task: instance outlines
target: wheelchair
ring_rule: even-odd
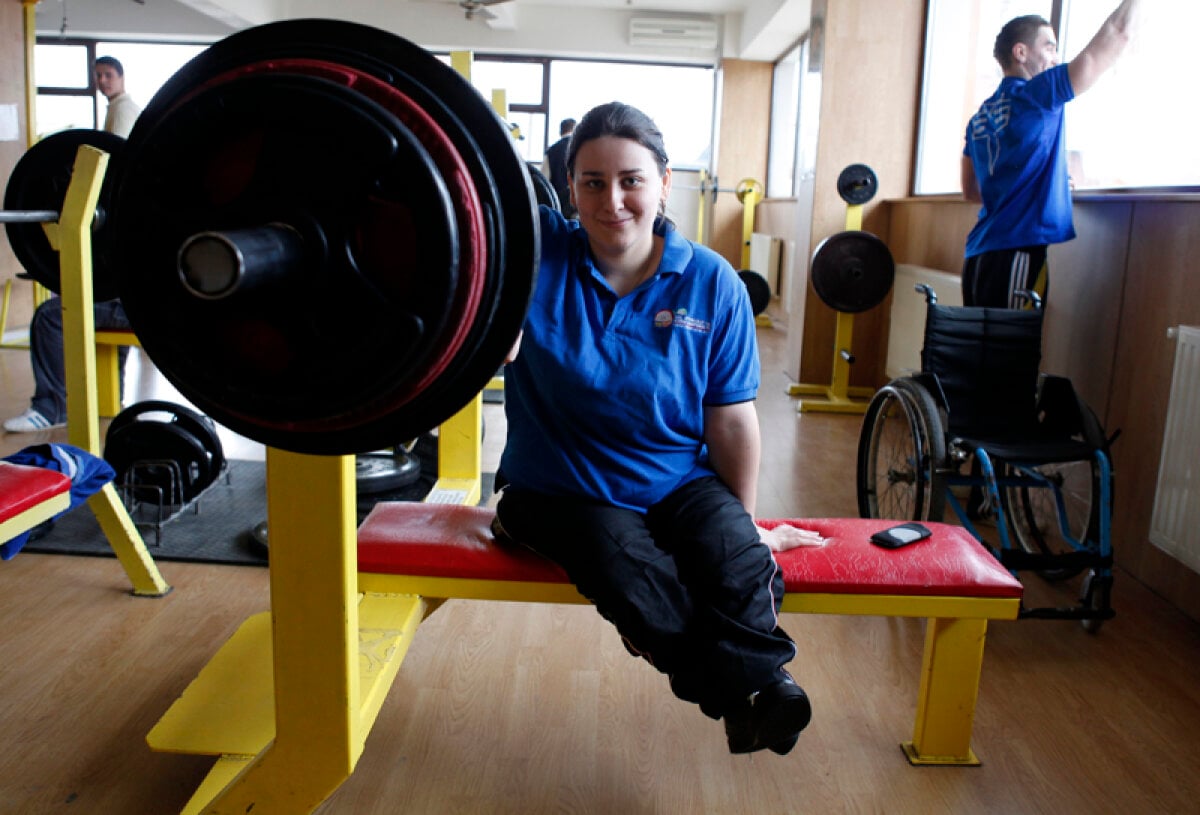
[[[858,445],[856,484],[861,517],[940,522],[948,503],[964,527],[1019,579],[1019,571],[1032,571],[1049,581],[1061,581],[1084,573],[1078,606],[1063,608],[1021,608],[1021,617],[1077,619],[1092,633],[1111,617],[1112,558],[1111,539],[1112,470],[1105,431],[1093,411],[1078,397],[1068,379],[1039,373],[1043,311],[1037,294],[1022,292],[1033,308],[1011,309],[939,306],[933,288],[923,284],[915,288],[926,296],[927,314],[921,373],[893,380],[875,393],[867,408]],[[986,542],[975,523],[990,514],[995,520],[999,544]],[[959,496],[968,490],[970,495],[965,508]]]

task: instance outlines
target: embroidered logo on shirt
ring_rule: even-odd
[[[673,327],[708,334],[711,330],[711,322],[688,316],[686,308],[681,307],[674,312],[665,309],[656,313],[654,317],[654,327],[659,328],[666,328]]]

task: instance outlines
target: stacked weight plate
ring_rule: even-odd
[[[377,29],[331,20],[299,20],[267,25],[234,35],[211,47],[181,69],[149,103],[127,141],[112,207],[112,238],[121,299],[145,351],[182,394],[221,424],[271,446],[305,454],[367,453],[417,436],[453,415],[485,386],[517,336],[532,292],[538,257],[536,202],[528,174],[503,123],[467,81],[419,46]]]

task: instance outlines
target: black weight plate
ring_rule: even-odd
[[[504,123],[469,83],[423,49],[402,39],[370,27],[326,21],[300,20],[268,25],[241,32],[213,47],[228,45],[235,50],[251,48],[259,55],[281,56],[300,55],[339,61],[373,72],[406,92],[434,117],[470,163],[479,190],[494,189],[497,205],[484,207],[489,223],[489,261],[492,314],[478,317],[472,333],[474,347],[458,355],[448,372],[378,427],[364,428],[361,434],[340,433],[338,438],[310,439],[304,443],[320,447],[307,452],[344,452],[334,445],[353,438],[355,452],[380,448],[397,438],[408,438],[438,425],[472,399],[500,366],[524,320],[536,273],[538,251],[536,204],[529,181]]]
[[[163,400],[145,400],[131,405],[117,414],[110,423],[106,433],[106,442],[111,435],[136,421],[164,421],[178,426],[197,440],[208,454],[209,477],[200,488],[206,487],[224,471],[226,462],[223,452],[223,447],[214,424],[211,419],[183,405]],[[167,417],[161,420],[152,414],[163,414]]]
[[[447,369],[470,335],[473,323],[482,304],[487,282],[487,230],[480,197],[468,167],[451,140],[434,119],[398,88],[352,66],[305,58],[274,58],[267,62],[255,63],[211,80],[210,84],[252,72],[295,73],[326,78],[345,85],[377,102],[394,115],[417,137],[428,151],[448,189],[459,229],[459,268],[458,283],[450,310],[455,316],[439,334],[433,326],[426,330],[430,344],[436,343],[437,352],[402,382],[396,384],[389,404],[377,399],[381,411],[391,411],[431,385]],[[371,417],[359,415],[358,421],[368,421]],[[386,240],[382,250],[387,251]]]
[[[144,139],[156,118],[208,79],[253,61],[276,58],[309,58],[341,63],[367,72],[398,87],[433,117],[466,162],[478,189],[488,229],[488,278],[480,315],[475,320],[465,348],[431,386],[381,421],[314,434],[288,426],[260,429],[259,441],[299,452],[332,454],[376,450],[400,438],[411,438],[447,419],[478,393],[499,366],[520,329],[533,287],[539,250],[536,204],[527,174],[501,119],[464,79],[420,47],[378,29],[332,20],[298,20],[267,25],[240,32],[208,48],[168,81],[150,103],[131,136],[131,143]]]
[[[86,144],[111,154],[102,184],[92,231],[92,276],[93,298],[96,302],[114,299],[120,295],[112,264],[110,233],[108,222],[112,206],[112,198],[125,140],[114,134],[99,130],[75,129],[49,135],[29,148],[18,161],[6,185],[4,204],[5,210],[47,210],[61,213],[79,147]],[[59,253],[52,248],[41,223],[6,223],[7,234],[17,259],[34,280],[57,294],[61,291]]]
[[[882,302],[892,287],[894,279],[894,261],[885,243],[875,235],[862,231],[845,231],[828,237],[819,244],[813,255],[811,277],[814,288],[822,301],[837,311],[851,313],[866,311]]]
[[[756,316],[765,312],[770,303],[771,293],[768,281],[760,274],[752,270],[739,270],[738,275],[746,287],[750,300],[753,312]]]
[[[127,311],[152,359],[188,399],[239,433],[282,448],[276,430],[285,437],[333,432],[377,411],[392,381],[404,377],[437,349],[433,342],[448,317],[457,282],[457,230],[446,187],[424,147],[387,110],[359,94],[319,77],[282,74],[244,76],[213,85],[173,104],[130,136],[130,174],[121,187],[116,232],[123,255],[122,269]],[[276,222],[294,225],[316,251],[307,266],[266,291],[214,302],[198,300],[185,292],[174,273],[174,255],[187,236],[207,230],[258,226]],[[364,242],[378,248],[364,253]]]
[[[838,192],[845,202],[852,205],[859,205],[864,204],[871,200],[877,192],[878,184],[877,176],[871,168],[864,164],[852,164],[843,169],[838,178],[837,183]]]
[[[530,175],[537,203],[548,207],[557,211],[561,211],[560,201],[556,191],[550,181],[536,164],[531,162],[525,162]]]
[[[135,488],[156,487],[160,488],[164,504],[175,505],[189,501],[198,496],[216,477],[211,471],[209,455],[200,441],[176,424],[151,421],[136,421],[107,436],[104,457],[116,473],[115,483]],[[143,494],[135,490],[135,494],[142,500],[150,500]]]

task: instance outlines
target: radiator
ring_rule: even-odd
[[[1200,573],[1200,327],[1181,326],[1168,332],[1176,337],[1175,359],[1149,539],[1155,546],[1174,557],[1193,570]]]
[[[961,279],[958,275],[910,264],[896,264],[888,343],[886,374],[889,380],[920,371],[920,352],[922,347],[927,305],[924,296],[913,289],[917,284],[924,283],[932,286],[941,305],[962,306]]]
[[[780,295],[780,267],[782,259],[782,251],[783,241],[779,238],[767,234],[755,232],[751,234],[750,245],[749,268],[761,275],[767,280],[773,296]]]

